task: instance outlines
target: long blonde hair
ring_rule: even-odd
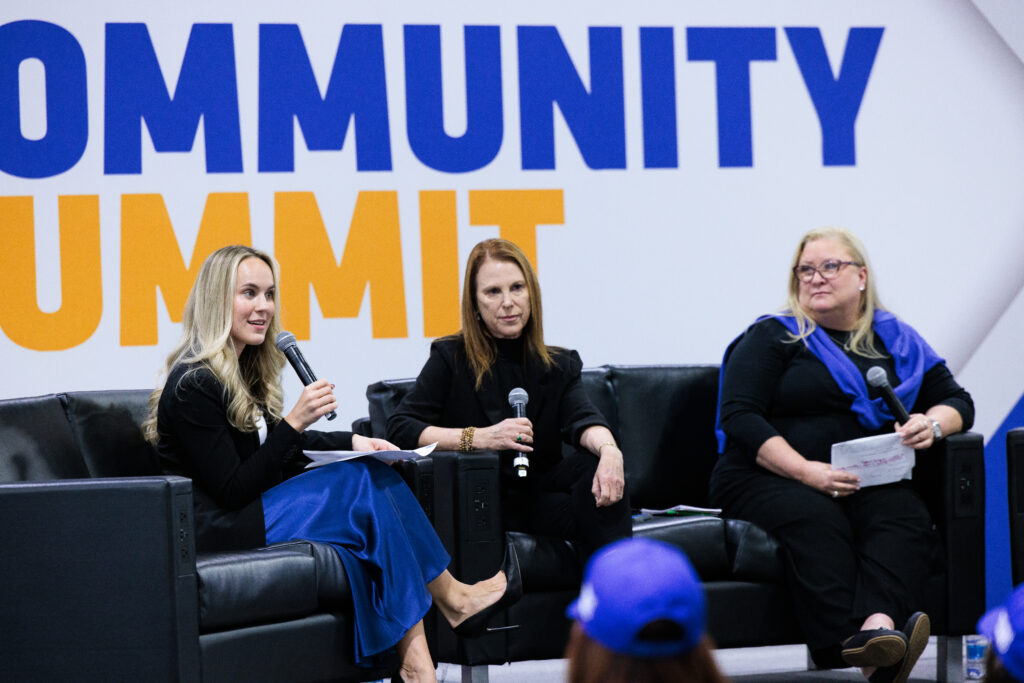
[[[223,386],[228,403],[227,414],[230,425],[241,431],[256,431],[258,418],[265,415],[267,419],[281,419],[283,404],[283,393],[280,386],[280,373],[286,361],[284,356],[272,342],[246,347],[239,357],[236,353],[231,334],[238,265],[247,258],[258,258],[270,267],[275,285],[279,282],[279,270],[273,258],[264,252],[242,245],[232,245],[217,250],[204,261],[185,305],[182,338],[167,358],[162,375],[164,381],[177,365],[189,364],[209,369]],[[157,409],[164,388],[161,384],[150,396],[148,417],[142,426],[144,438],[152,444],[157,442]],[[267,340],[274,340],[281,329],[277,306],[267,328]]]
[[[799,332],[791,336],[794,341],[804,339],[812,333],[818,325],[802,308],[799,303],[799,292],[800,282],[795,271],[804,249],[809,243],[822,239],[829,239],[840,243],[847,251],[853,261],[867,269],[865,288],[861,294],[857,322],[848,344],[850,350],[859,355],[872,358],[879,358],[884,356],[875,346],[872,326],[875,310],[885,310],[878,297],[874,282],[873,273],[866,250],[858,238],[851,232],[845,229],[836,227],[825,227],[808,231],[800,241],[794,255],[790,270],[787,303],[787,312],[792,314],[796,320]]]
[[[544,343],[542,319],[542,306],[540,288],[535,272],[524,253],[516,244],[503,239],[496,238],[483,241],[474,246],[468,257],[461,304],[461,320],[462,328],[456,336],[462,336],[469,362],[475,374],[475,385],[478,390],[483,378],[490,370],[497,357],[497,346],[478,314],[476,299],[477,276],[481,266],[488,259],[513,263],[522,271],[526,284],[530,305],[530,316],[522,331],[527,357],[537,356],[546,367],[550,367],[553,361],[549,349]]]

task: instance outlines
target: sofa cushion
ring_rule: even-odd
[[[726,525],[725,535],[727,548],[731,559],[733,577],[738,580],[747,581],[782,583],[784,579],[782,550],[777,540],[766,531],[755,525],[745,521],[728,519],[724,520]]]
[[[578,590],[582,575],[582,563],[573,544],[563,539],[520,532],[506,532],[506,539],[515,546],[520,563],[524,592],[542,592],[564,590]]]
[[[629,366],[609,365],[609,376],[616,397],[618,437],[624,456],[628,488],[633,508],[666,508],[679,504],[707,507],[707,483],[718,455],[713,428],[717,400],[718,366]]]
[[[274,548],[199,554],[196,563],[199,591],[200,632],[206,632],[270,621],[279,621],[300,617],[317,611],[316,563],[311,549],[307,543],[283,548]]]
[[[289,543],[302,543],[308,545],[313,553],[316,569],[316,581],[317,595],[321,605],[336,607],[352,604],[351,589],[345,568],[335,548],[328,544],[303,541]],[[275,548],[286,544],[275,544]]]
[[[686,553],[702,581],[707,581],[732,578],[730,558],[726,548],[725,533],[725,520],[717,517],[657,517],[634,524],[634,536],[650,538],[677,546]]]
[[[148,415],[148,399],[151,392],[147,390],[73,391],[62,396],[67,418],[91,477],[149,476],[161,474],[155,449],[143,439],[141,425]]]
[[[72,431],[69,426],[59,396],[50,394],[46,396],[0,400],[0,482],[45,481],[60,479],[76,479],[89,477],[88,469],[79,453]]]

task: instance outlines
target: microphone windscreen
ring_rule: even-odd
[[[276,347],[283,352],[290,347],[296,345],[296,338],[290,331],[280,331],[276,337],[275,342]]]
[[[524,388],[516,387],[511,390],[508,396],[508,401],[510,405],[514,406],[518,404],[524,405],[528,403],[528,395]]]
[[[886,371],[881,366],[872,366],[868,371],[866,375],[867,381],[870,385],[877,388],[885,386],[889,384]]]

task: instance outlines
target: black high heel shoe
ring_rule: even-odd
[[[452,629],[456,634],[463,637],[473,637],[481,635],[488,631],[487,624],[494,615],[515,603],[522,597],[523,587],[518,556],[514,545],[510,541],[506,546],[505,556],[500,569],[506,577],[507,583],[505,591],[499,600],[466,619]]]

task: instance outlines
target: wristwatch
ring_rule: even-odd
[[[937,441],[941,439],[943,435],[940,423],[938,421],[926,416],[926,419],[928,419],[931,425],[934,440]]]

